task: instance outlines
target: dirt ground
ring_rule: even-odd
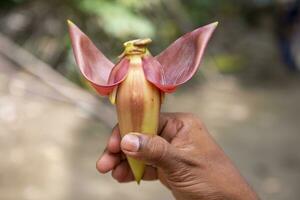
[[[28,200],[103,199],[107,200],[118,199],[172,199],[170,193],[157,182],[143,182],[139,187],[135,183],[127,184],[119,184],[108,175],[101,175],[96,172],[95,163],[103,149],[111,129],[94,119],[87,113],[77,107],[64,102],[58,98],[58,94],[39,80],[14,66],[0,57],[1,62],[0,73],[0,200]],[[263,199],[299,199],[300,195],[299,187],[300,183],[300,100],[299,77],[284,77],[276,81],[264,84],[247,87],[241,84],[238,79],[230,76],[209,77],[206,81],[197,84],[197,79],[194,79],[192,85],[187,85],[175,94],[167,97],[163,107],[165,111],[177,111],[192,112],[199,116],[207,125],[213,136],[235,163],[250,183]]]

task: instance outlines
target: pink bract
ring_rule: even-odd
[[[146,79],[152,83],[161,90],[168,93],[172,92],[180,85],[191,79],[196,72],[199,66],[208,42],[218,23],[213,23],[197,29],[184,35],[171,44],[170,46],[158,55],[154,57],[150,55],[145,55],[143,58],[143,67]],[[99,50],[96,47],[92,42],[77,26],[70,22],[69,23],[69,29],[73,50],[77,64],[81,72],[84,76],[101,95],[109,95],[115,87],[123,81],[126,77],[129,65],[129,61],[125,56],[115,65]]]

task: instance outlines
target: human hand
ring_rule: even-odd
[[[103,154],[97,162],[97,169],[102,173],[106,173],[112,171],[113,178],[122,183],[127,182],[134,181],[134,177],[125,156],[126,155],[136,159],[144,160],[147,164],[143,180],[160,180],[160,182],[170,189],[177,200],[224,199],[245,200],[253,200],[258,198],[254,192],[242,177],[229,159],[222,150],[215,142],[199,119],[190,114],[180,113],[168,113],[161,114],[159,128],[157,136],[148,136],[137,133],[131,133],[126,135],[121,139],[117,125],[114,129]]]

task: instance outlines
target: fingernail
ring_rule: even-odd
[[[127,150],[125,151],[137,152],[139,149],[140,144],[139,141],[139,137],[136,135],[132,134],[128,134],[124,136],[121,142],[121,145],[122,149]]]

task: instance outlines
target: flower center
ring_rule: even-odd
[[[144,38],[146,39],[139,39],[128,41],[123,44],[124,48],[125,48],[123,53],[119,56],[122,57],[128,55],[142,55],[146,53],[147,51],[147,45],[151,43],[153,41],[149,38]]]

